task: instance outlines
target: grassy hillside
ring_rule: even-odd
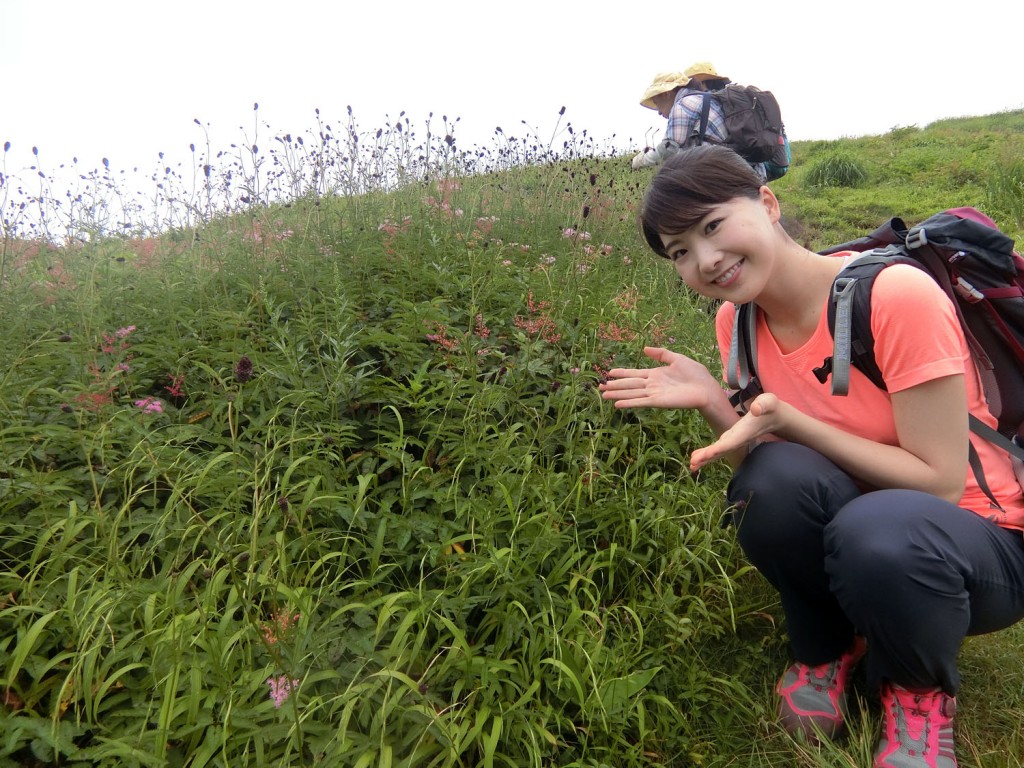
[[[900,216],[909,222],[918,221],[939,210],[966,205],[977,207],[992,216],[1019,243],[1024,232],[1024,116],[1018,111],[993,116],[944,120],[922,128],[899,128],[886,135],[825,142],[798,143],[794,148],[795,169],[774,186],[785,199],[786,212],[807,228],[809,242],[813,247],[842,241],[864,230],[869,230],[889,216]],[[842,180],[844,165],[854,166],[864,174],[853,187],[827,184],[830,170]],[[815,184],[816,175],[822,175],[826,184]]]
[[[787,661],[781,611],[761,578],[746,565],[723,516],[724,467],[690,476],[685,457],[709,435],[691,413],[619,413],[600,401],[594,385],[610,367],[640,362],[643,343],[659,343],[715,364],[709,307],[689,296],[667,264],[647,252],[634,228],[635,207],[650,176],[630,171],[627,158],[589,156],[583,143],[541,148],[505,137],[494,150],[443,154],[389,191],[373,181],[384,163],[360,165],[342,151],[297,157],[316,169],[290,176],[294,196],[260,199],[254,164],[210,170],[207,180],[235,173],[233,186],[209,183],[182,211],[149,213],[173,225],[149,236],[115,237],[95,211],[30,230],[15,216],[20,201],[4,197],[0,373],[0,765],[221,766],[707,766],[867,765],[878,714],[865,694],[863,720],[846,742],[813,750],[792,742],[773,722],[771,688]],[[812,248],[853,237],[895,214],[914,221],[945,207],[975,204],[1020,241],[1024,226],[1024,111],[895,130],[883,136],[794,144],[794,169],[776,183],[790,231]],[[1020,627],[966,644],[958,758],[968,768],[1024,765],[1024,676]],[[59,245],[26,236],[61,230]],[[414,158],[417,148],[402,144],[393,156]],[[342,177],[357,194],[336,195]]]

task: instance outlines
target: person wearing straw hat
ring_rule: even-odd
[[[642,96],[640,103],[645,108],[652,109],[669,121],[664,140],[653,148],[646,148],[635,156],[632,161],[633,170],[658,165],[680,148],[687,135],[676,130],[682,125],[681,115],[675,106],[676,96],[681,93],[689,82],[689,77],[681,72],[665,72],[657,74]],[[676,136],[681,136],[681,140],[676,140]]]
[[[662,73],[656,76],[641,98],[641,106],[655,110],[668,121],[664,139],[655,147],[643,150],[632,159],[633,170],[659,165],[681,148],[692,144],[692,140],[699,132],[705,92],[717,90],[732,82],[729,77],[719,74],[710,62],[697,62],[681,73]],[[714,96],[710,96],[708,119],[705,134],[706,139],[713,143],[726,143],[729,135],[725,123],[725,117],[720,103]],[[768,177],[764,163],[751,163],[753,169],[764,180]]]

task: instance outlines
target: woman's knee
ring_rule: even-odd
[[[825,529],[825,551],[830,573],[846,580],[855,579],[862,589],[883,589],[894,584],[914,569],[922,573],[942,565],[942,553],[949,536],[934,519],[935,507],[946,503],[921,492],[896,489],[869,493],[855,499],[841,509]]]
[[[815,451],[794,443],[772,442],[763,444],[754,450],[737,470],[729,486],[728,499],[733,508],[740,541],[748,553],[754,548],[778,551],[789,546],[806,545],[810,539],[817,538],[819,550],[822,529],[836,512],[859,493],[852,479]]]
[[[835,511],[860,493],[849,476],[820,454],[802,445],[785,442],[770,442],[762,444],[753,450],[736,471],[729,485],[728,500],[740,512],[753,508],[770,511],[776,517],[795,507],[806,505],[831,508]]]
[[[751,452],[736,471],[729,488],[730,500],[736,500],[757,494],[788,493],[825,486],[838,486],[851,491],[850,498],[857,495],[852,480],[833,463],[817,452],[800,444],[785,442],[768,442],[759,445]]]

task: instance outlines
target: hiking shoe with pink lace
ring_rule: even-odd
[[[783,675],[776,687],[779,696],[778,711],[780,722],[787,731],[793,734],[800,733],[814,742],[821,735],[831,738],[842,730],[847,712],[847,686],[851,673],[866,651],[866,640],[857,635],[852,646],[836,660],[815,666],[795,662]]]
[[[957,768],[954,750],[953,720],[955,716],[956,703],[954,698],[937,689],[923,693],[912,692],[890,683],[882,688],[883,720],[883,732],[874,757],[874,768]]]

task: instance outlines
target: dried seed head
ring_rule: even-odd
[[[234,369],[234,379],[240,383],[245,383],[249,381],[253,378],[254,374],[252,361],[246,356],[242,356],[239,360]]]

